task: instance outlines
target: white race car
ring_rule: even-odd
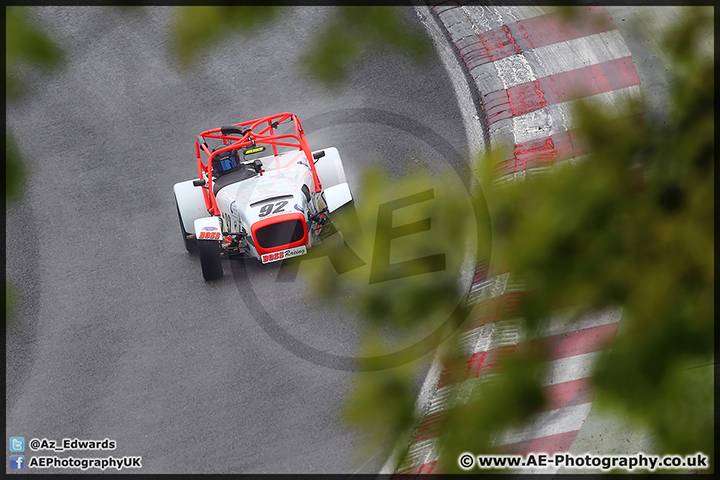
[[[203,276],[207,281],[223,276],[221,257],[252,257],[265,264],[304,254],[324,237],[335,232],[329,217],[332,212],[353,200],[338,150],[333,147],[311,152],[298,117],[290,113],[283,113],[246,122],[209,130],[199,134],[195,143],[199,178],[176,183],[173,189],[184,242],[188,252],[199,252]],[[203,162],[201,156],[207,157],[207,163]],[[289,130],[281,134],[278,130]]]

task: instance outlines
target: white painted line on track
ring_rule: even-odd
[[[524,331],[522,319],[509,319],[486,324],[464,333],[460,343],[468,347],[464,350],[468,355],[489,350],[490,346],[494,348],[516,344],[526,340],[542,338],[579,331],[589,328],[620,322],[621,310],[615,309],[610,309],[584,315],[575,321],[571,320],[570,314],[554,316],[549,322],[544,322],[536,334],[529,335]]]
[[[618,30],[612,30],[536,48],[522,53],[502,58],[495,61],[486,63],[473,69],[473,76],[477,75],[481,80],[485,77],[499,76],[505,89],[536,80],[540,78],[561,73],[620,58],[631,56],[630,52]],[[484,90],[485,95],[494,90]]]
[[[490,334],[480,336],[475,344],[473,349],[470,354],[486,351],[492,349],[516,345],[523,339],[523,320],[519,318],[495,322],[485,325],[485,327],[490,327]]]
[[[463,334],[461,338],[460,343],[464,346],[463,351],[465,354],[470,355],[480,352],[487,351],[488,349],[513,345],[521,341],[522,333],[522,319],[503,320],[498,322],[491,322],[471,330]]]
[[[435,445],[437,439],[432,438],[430,439],[415,443],[410,446],[406,460],[397,470],[400,471],[418,466],[435,460],[437,455]]]
[[[591,377],[594,366],[602,352],[592,352],[585,354],[577,355],[556,360],[545,362],[544,368],[547,372],[540,385],[544,387]],[[479,385],[492,380],[494,375],[490,374],[472,378],[450,385],[439,388],[433,397],[427,415],[431,415],[451,408],[455,405],[463,403]]]
[[[618,29],[608,31],[536,48],[528,52],[538,60],[535,64],[535,73],[538,78],[561,73],[612,60],[629,56],[631,54]]]
[[[640,85],[633,85],[631,86],[602,93],[583,98],[589,101],[595,102],[607,108],[610,113],[618,115],[622,112],[622,106],[631,100],[640,98],[642,94]],[[566,102],[572,105],[573,102]]]
[[[502,80],[504,90],[518,85],[534,81],[538,78],[535,73],[534,68],[523,54],[517,54],[502,58],[490,63],[495,68],[497,76]]]
[[[521,428],[511,430],[502,434],[498,440],[497,445],[506,445],[520,442],[573,431],[579,429],[587,416],[592,406],[592,403],[584,403],[584,404],[561,408],[533,415],[530,422],[525,426]]]
[[[572,112],[576,101],[569,101],[546,106],[542,109],[509,119],[499,121],[489,126],[491,138],[495,136],[496,132],[511,130],[513,139],[515,145],[566,131],[573,127]],[[624,104],[630,100],[640,98],[641,90],[639,84],[628,87],[586,97],[582,100],[596,103],[606,108],[610,115],[619,115]]]
[[[508,88],[545,77],[629,56],[629,52],[617,30],[605,32],[546,46],[501,58],[493,62],[488,62],[473,66],[470,72],[477,85],[479,90],[485,94]],[[593,51],[581,50],[584,46]]]
[[[590,377],[592,376],[593,368],[602,352],[593,352],[584,354],[572,356],[548,362],[546,366],[547,370],[546,377],[543,379],[542,386],[548,386],[572,381]]]
[[[591,155],[582,155],[576,157],[558,161],[551,166],[543,167],[534,167],[528,170],[524,170],[507,174],[493,180],[493,183],[497,185],[502,185],[507,183],[511,183],[524,180],[528,176],[547,173],[557,168],[563,168],[566,166],[573,165],[588,159]],[[606,323],[616,323],[620,320],[609,321]]]
[[[509,272],[492,276],[483,281],[473,285],[470,290],[468,297],[468,304],[471,305],[492,298],[499,296],[506,292],[508,286]]]
[[[551,336],[603,325],[620,322],[622,313],[622,309],[608,309],[589,313],[574,321],[572,319],[571,313],[561,314],[555,316],[548,322],[544,322],[535,337],[547,337]]]
[[[474,26],[475,33],[481,33],[513,23],[522,20],[543,15],[551,12],[549,8],[529,6],[525,7],[499,6],[464,6],[461,7]]]
[[[512,119],[515,145],[538,138],[546,137],[567,130],[570,124],[569,120],[570,114],[567,107],[562,104],[551,105],[544,108]],[[555,105],[559,108],[552,109]]]
[[[463,403],[465,395],[461,393],[471,393],[474,388],[480,383],[488,381],[489,376],[481,376],[481,377],[473,378],[457,383],[439,388],[436,394],[432,399],[430,408],[428,411],[428,415],[446,410],[459,403]]]

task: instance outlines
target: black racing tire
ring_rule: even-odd
[[[206,281],[214,280],[223,276],[223,269],[221,261],[221,249],[219,241],[209,240],[197,241],[203,276]]]
[[[190,253],[195,253],[198,249],[198,243],[197,239],[193,238],[189,238],[190,234],[185,231],[181,215],[176,200],[176,209],[178,214],[178,218],[180,223],[180,227],[182,235],[186,250]]]

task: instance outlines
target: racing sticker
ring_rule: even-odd
[[[281,251],[262,255],[261,259],[263,264],[277,261],[305,254],[307,253],[307,246],[299,246]]]
[[[265,147],[263,146],[258,146],[258,147],[246,149],[243,153],[246,155],[257,153],[261,152],[265,150]]]
[[[219,240],[221,237],[221,232],[216,227],[210,226],[203,227],[198,236],[198,239]]]

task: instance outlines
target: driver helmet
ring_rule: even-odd
[[[212,162],[213,168],[217,175],[220,176],[227,174],[234,171],[239,167],[238,154],[236,149],[232,149],[218,154],[213,158]],[[221,145],[214,150],[219,150],[227,145]]]

